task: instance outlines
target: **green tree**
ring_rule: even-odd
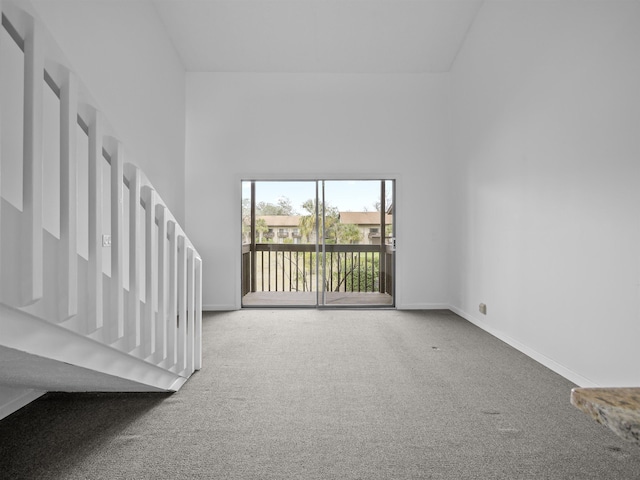
[[[341,225],[339,219],[339,212],[337,208],[326,205],[325,208],[324,226],[324,230],[325,242],[335,244],[339,243],[339,231]]]
[[[359,243],[362,239],[363,235],[356,225],[352,224],[338,224],[338,243],[345,244],[350,244]]]
[[[314,200],[309,199],[302,204],[302,208],[306,211],[306,214],[301,216],[299,222],[299,227],[301,235],[305,239],[306,243],[310,242],[311,233],[315,232],[316,226],[316,206]]]
[[[379,280],[379,256],[378,252],[368,252],[370,253],[350,254],[336,254],[330,257],[326,266],[327,272],[325,287],[327,291],[335,291],[374,292],[378,290]]]
[[[261,218],[256,220],[256,232],[260,243],[262,242],[262,238],[264,233],[268,232],[268,226],[265,220]]]
[[[268,202],[258,202],[256,205],[256,215],[283,215],[287,216],[295,214],[293,207],[289,198],[283,196],[278,199],[277,204],[273,204]]]
[[[250,199],[246,198],[242,198],[242,239],[243,243],[250,243],[251,227],[251,222]]]
[[[319,204],[318,209],[316,209],[316,200],[310,199],[303,203],[302,208],[307,212],[306,215],[302,215],[299,221],[299,229],[308,244],[312,233],[316,233],[316,211],[322,216],[323,204]],[[324,207],[325,218],[324,216],[324,236],[326,243],[337,243],[338,238],[339,218],[339,212],[337,208],[326,204]],[[319,219],[318,228],[323,229],[323,224],[322,219]],[[319,235],[315,235],[317,239]]]

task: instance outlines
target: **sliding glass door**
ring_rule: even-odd
[[[389,306],[393,305],[393,266],[394,254],[393,211],[393,180],[341,181],[321,181],[323,215],[322,255],[324,278],[321,305],[338,305],[363,306],[376,305]]]
[[[310,181],[242,181],[242,307],[265,307],[394,306],[394,180],[314,180]]]
[[[246,181],[242,185],[242,306],[317,306],[321,279],[318,242],[319,217],[316,211],[317,181],[288,181],[284,182],[266,181]]]

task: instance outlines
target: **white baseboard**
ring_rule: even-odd
[[[492,327],[485,322],[462,310],[456,307],[448,306],[447,308],[471,323],[523,353],[539,363],[572,382],[581,387],[599,387],[596,383],[569,369],[553,360]]]
[[[32,390],[25,390],[17,396],[9,401],[0,406],[0,420],[6,417],[35,400],[47,392],[42,391]]]

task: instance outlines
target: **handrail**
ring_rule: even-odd
[[[242,245],[243,276],[242,295],[249,293],[252,284],[255,291],[315,291],[315,279],[317,275],[322,276],[322,269],[325,269],[325,289],[329,291],[371,292],[391,293],[393,284],[391,259],[393,255],[392,245],[385,245],[381,256],[381,245],[351,244],[323,244],[325,260],[321,261],[320,272],[316,271],[315,258],[316,244],[268,243],[255,243],[255,265],[252,265],[251,244]],[[248,279],[255,271],[255,278],[253,282]]]
[[[1,198],[0,238],[9,239],[0,245],[0,303],[103,343],[152,364],[186,377],[201,367],[202,277],[202,259],[150,181],[138,167],[125,160],[125,149],[52,38],[28,5],[0,0],[2,26],[24,54],[23,199],[22,212]],[[44,231],[42,190],[43,174],[43,88],[52,88],[60,102],[60,239]],[[88,136],[88,197],[79,199],[76,136],[79,126]],[[78,202],[86,202],[89,210],[88,220],[88,261],[78,254]],[[102,237],[107,234],[111,236],[110,271],[103,272],[105,254]],[[103,193],[103,164],[106,159],[109,170],[109,188]],[[103,206],[110,201],[110,219],[103,219]],[[125,194],[128,190],[129,210],[124,212]],[[110,222],[110,231],[103,231],[103,220]]]

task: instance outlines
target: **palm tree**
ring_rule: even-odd
[[[359,243],[362,239],[362,233],[355,224],[339,224],[338,229],[338,239],[339,243],[345,243],[350,244]]]
[[[316,231],[316,202],[310,199],[305,201],[302,206],[307,213],[307,215],[301,215],[299,222],[299,226],[301,235],[306,239],[306,243],[310,243],[311,234]]]
[[[263,218],[260,218],[256,220],[256,224],[255,228],[259,238],[259,241],[262,242],[262,235],[268,231],[268,226],[266,222]]]

